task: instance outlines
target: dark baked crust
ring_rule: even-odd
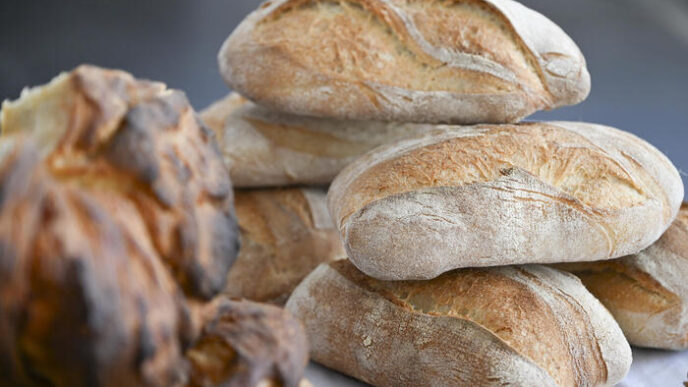
[[[76,187],[59,184],[41,163],[35,146],[21,142],[0,169],[0,277],[2,281],[0,288],[0,371],[14,383],[21,385],[50,384],[60,386],[123,385],[170,385],[183,379],[183,350],[193,337],[191,317],[182,292],[146,237],[144,223],[132,204],[121,198],[105,193],[90,193]]]
[[[219,299],[208,306],[206,313],[208,318],[198,341],[189,351],[188,355],[192,368],[190,386],[213,386],[220,385],[228,387],[254,386],[264,382],[277,386],[294,387],[298,385],[308,360],[308,350],[305,333],[299,322],[286,311],[278,307],[246,301],[232,301],[228,299]]]
[[[227,272],[238,255],[238,230],[234,213],[232,186],[211,132],[203,127],[182,92],[166,89],[163,84],[137,80],[127,73],[83,65],[46,86],[27,91],[19,101],[5,103],[0,117],[3,133],[0,142],[13,144],[0,155],[0,354],[0,373],[6,384],[74,386],[167,386],[184,384],[188,377],[187,348],[196,340],[202,321],[202,303],[212,298],[224,288]]]

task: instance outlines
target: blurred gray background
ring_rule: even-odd
[[[58,73],[84,63],[125,69],[140,77],[163,81],[173,87],[185,90],[196,108],[202,108],[228,92],[217,71],[216,54],[221,44],[245,15],[258,6],[258,0],[0,0],[0,99],[16,99],[24,86],[45,83]],[[688,171],[688,13],[688,0],[522,0],[525,4],[547,15],[565,29],[580,46],[586,57],[593,80],[592,94],[582,105],[536,114],[533,119],[584,120],[612,125],[632,132],[648,140],[669,156],[681,171]],[[624,385],[633,386],[671,380],[671,384],[679,384],[685,376],[686,356],[658,351],[636,351],[635,358],[645,367],[635,367]],[[357,385],[351,379],[331,373],[321,367],[311,366],[309,376],[316,386],[333,385]]]
[[[217,71],[216,54],[221,44],[243,17],[260,4],[259,0],[90,0],[55,1],[39,0],[0,0],[0,99],[16,98],[24,86],[44,83],[58,73],[84,62],[128,70],[137,76],[164,81],[173,87],[185,90],[196,108],[202,108],[228,91]],[[681,171],[688,170],[688,0],[578,0],[574,1],[522,0],[525,4],[547,15],[565,29],[580,46],[586,57],[593,80],[592,94],[582,105],[536,114],[533,119],[562,119],[598,122],[628,130],[648,140],[669,156]]]
[[[138,76],[166,82],[173,87],[185,90],[196,108],[202,108],[229,91],[217,72],[216,54],[221,44],[243,17],[260,4],[259,0],[90,0],[55,1],[39,0],[0,0],[0,99],[16,98],[24,86],[44,83],[58,73],[84,62],[125,69]],[[522,0],[525,4],[545,14],[564,28],[580,46],[586,57],[593,80],[592,94],[582,105],[536,114],[533,119],[559,119],[591,121],[615,126],[643,137],[667,154],[682,172],[688,169],[688,0],[578,0],[574,1]]]

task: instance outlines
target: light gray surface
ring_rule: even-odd
[[[622,387],[681,386],[683,382],[688,380],[688,352],[674,352],[633,348],[634,363],[628,376],[618,385]],[[338,373],[315,363],[311,363],[307,370],[306,376],[315,387],[359,387],[368,385]]]

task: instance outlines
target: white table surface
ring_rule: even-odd
[[[625,387],[683,387],[683,382],[688,380],[688,351],[680,352],[673,352],[633,348],[633,364],[628,375],[618,386]],[[306,372],[306,377],[310,380],[314,387],[361,387],[367,385],[317,364],[311,363]]]

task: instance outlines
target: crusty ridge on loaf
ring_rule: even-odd
[[[415,0],[283,0],[266,3],[249,17],[228,39],[220,53],[221,71],[229,84],[250,98],[267,106],[296,113],[346,118],[430,121],[479,122],[484,119],[515,121],[536,110],[581,102],[589,93],[590,81],[583,57],[576,45],[560,28],[543,16],[515,2],[507,0],[419,1]],[[456,112],[449,111],[462,97],[471,102],[471,110],[466,107]],[[438,107],[424,106],[435,101]],[[433,119],[431,112],[440,116]]]

